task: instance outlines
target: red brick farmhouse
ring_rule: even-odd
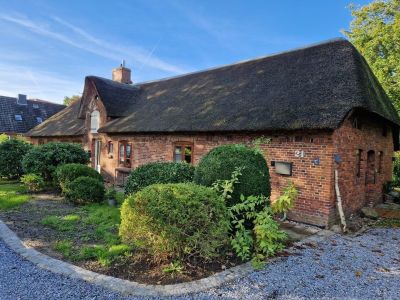
[[[338,170],[338,185],[342,196],[344,211],[347,216],[366,206],[382,201],[384,184],[391,180],[393,150],[399,149],[399,118],[394,108],[364,59],[347,40],[333,40],[301,49],[171,78],[148,82],[131,84],[130,70],[122,66],[113,70],[113,80],[91,76],[86,77],[84,91],[81,99],[27,133],[35,144],[57,141],[80,142],[91,153],[93,166],[111,181],[121,181],[130,169],[146,163],[156,161],[185,161],[196,165],[203,155],[218,145],[230,143],[249,143],[261,136],[271,138],[270,144],[261,145],[269,165],[272,179],[272,199],[277,197],[290,179],[298,187],[300,196],[288,217],[292,219],[321,226],[329,226],[338,220],[337,213],[334,169]]]

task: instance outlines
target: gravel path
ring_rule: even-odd
[[[270,264],[262,271],[254,272],[246,277],[209,291],[194,295],[178,298],[182,299],[333,299],[400,299],[400,229],[374,229],[358,237],[343,237],[336,235],[317,245],[310,244],[304,249],[295,249],[293,255]],[[81,281],[69,279],[38,268],[16,255],[0,240],[0,299],[125,299],[117,294]]]

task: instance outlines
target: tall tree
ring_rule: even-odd
[[[353,5],[349,6],[353,17],[349,31],[344,31],[344,33],[366,59],[375,74],[398,111],[400,112],[400,0],[377,0],[360,8]]]
[[[81,97],[78,95],[74,95],[70,97],[66,96],[65,96],[63,101],[64,105],[67,105],[68,106],[73,102],[80,99]]]

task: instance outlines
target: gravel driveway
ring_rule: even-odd
[[[344,237],[336,235],[317,245],[309,244],[305,249],[294,249],[293,254],[274,263],[267,265],[265,269],[251,274],[243,278],[209,291],[185,297],[179,299],[332,299],[355,299],[400,299],[400,229],[373,229],[358,237]],[[125,299],[117,294],[81,281],[69,279],[38,268],[16,255],[0,240],[0,299]]]

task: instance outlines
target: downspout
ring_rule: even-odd
[[[335,168],[334,172],[335,180],[335,186],[337,205],[339,214],[341,222],[342,228],[343,233],[347,232],[347,226],[344,213],[343,211],[342,200],[339,188],[338,179],[338,172],[337,163],[335,163]]]

